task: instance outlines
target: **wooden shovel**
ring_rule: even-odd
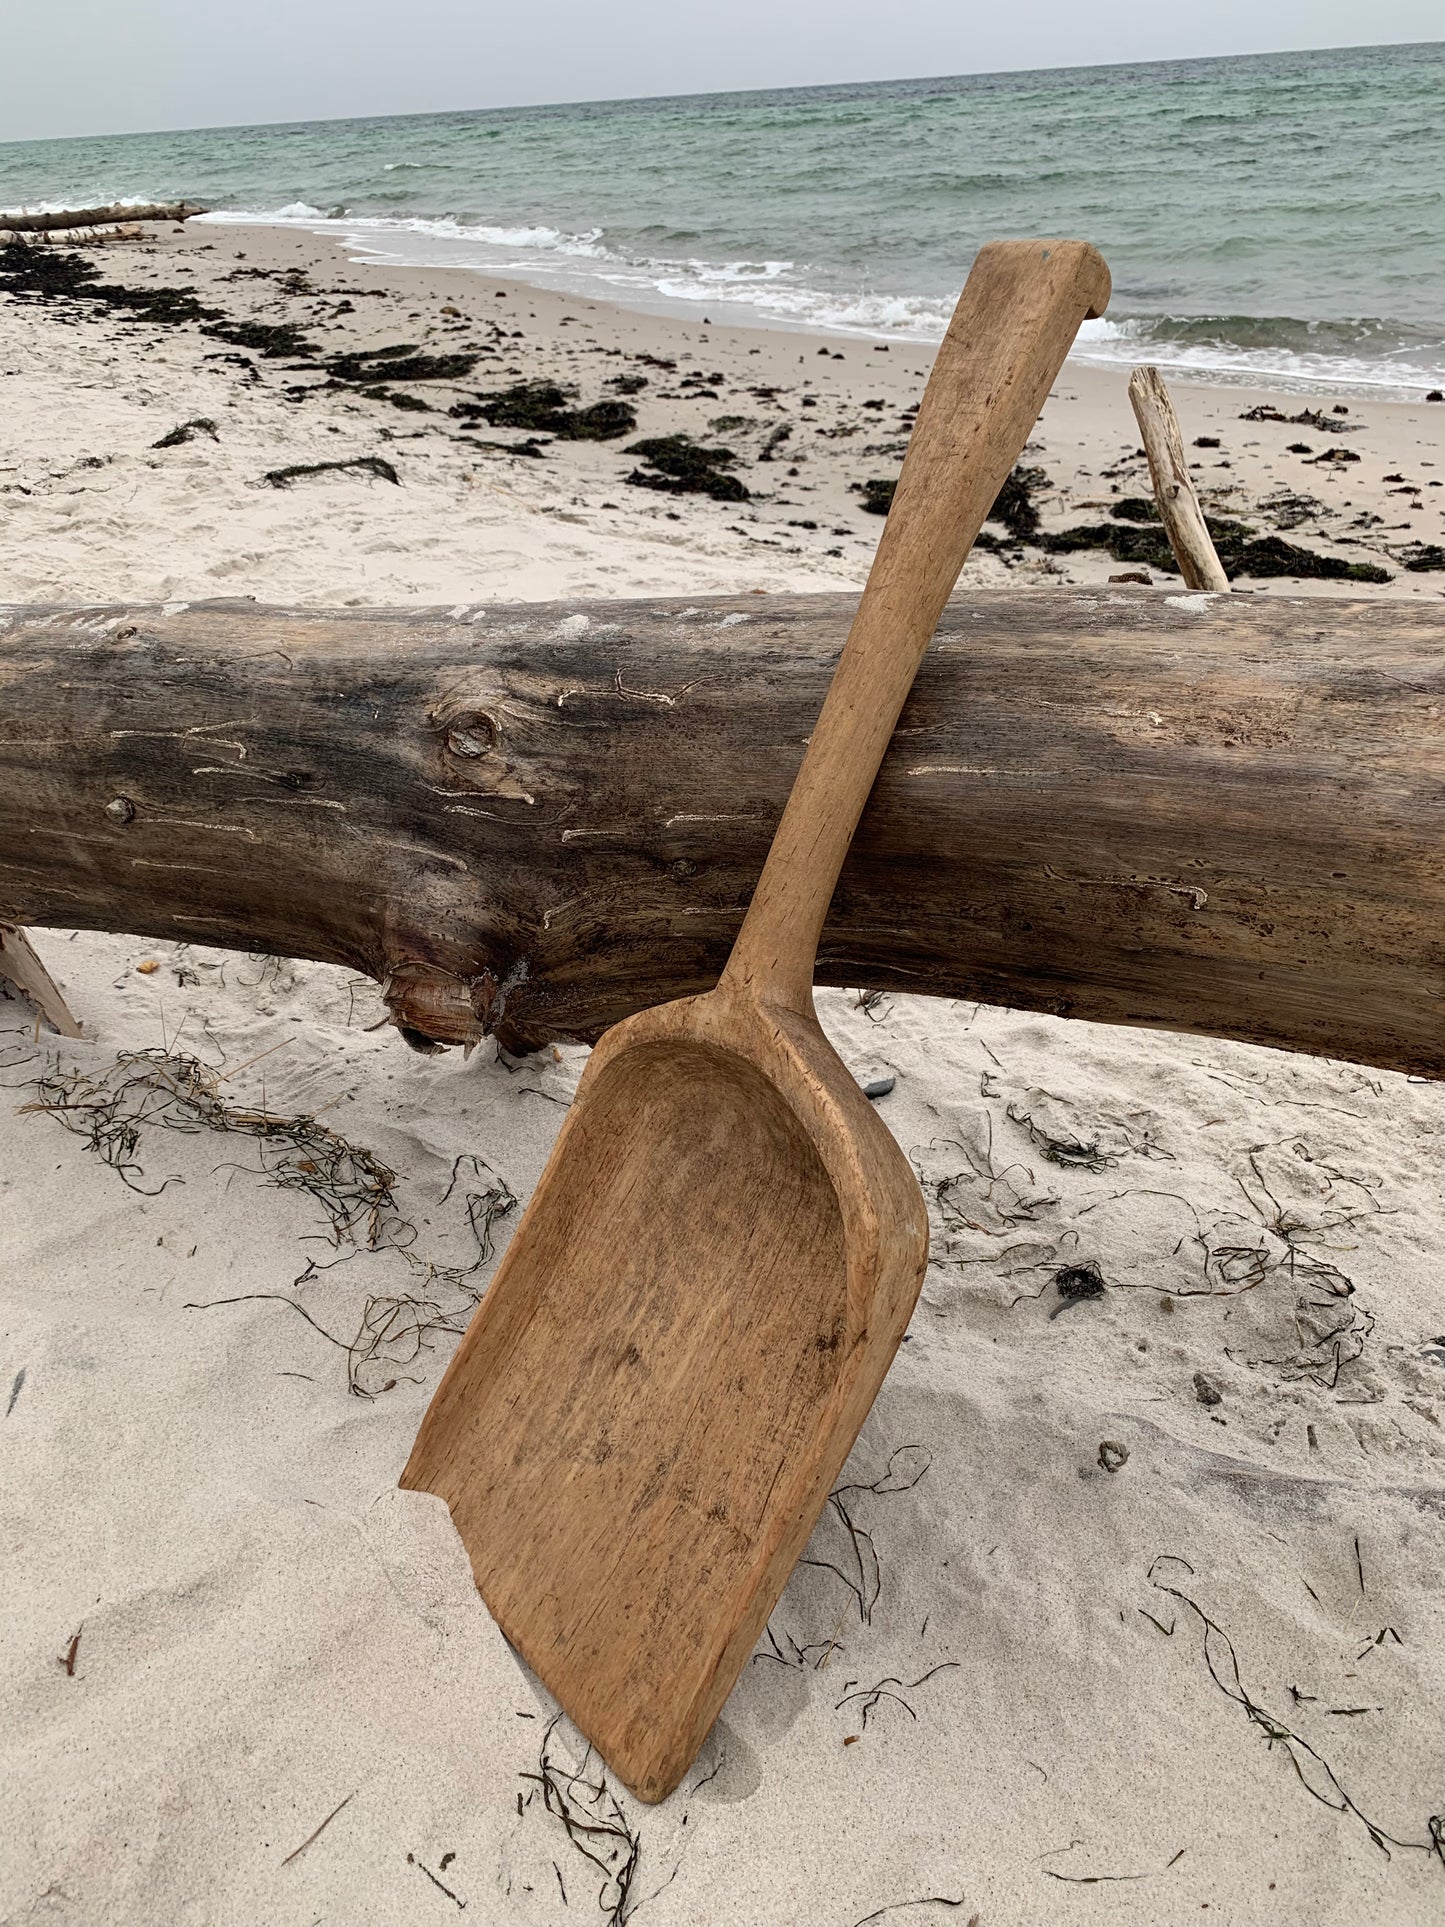
[[[812,975],[820,933],[850,841],[926,647],[978,530],[1024,444],[1083,317],[1101,314],[1111,288],[1106,264],[1088,245],[1072,241],[995,243],[979,254],[937,357],[858,613],[729,963],[714,991],[643,1012],[613,1027],[597,1045],[524,1219],[427,1412],[401,1482],[446,1499],[483,1596],[502,1630],[621,1779],[646,1801],[664,1798],[691,1764],[789,1576],[883,1379],[914,1307],[928,1255],[926,1207],[910,1164],[824,1036],[813,1009]]]

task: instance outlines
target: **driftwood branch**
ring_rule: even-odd
[[[455,1043],[492,1031],[513,1048],[560,1034],[590,1036],[634,1008],[711,985],[738,927],[853,610],[849,597],[744,598],[344,613],[255,607],[0,609],[0,921],[91,927],[316,958],[372,973],[411,1032]],[[1222,1035],[1445,1076],[1445,654],[1439,610],[1397,602],[1033,590],[971,594],[950,604],[894,740],[836,895],[818,964],[821,982],[957,996],[1111,1022]]]
[[[84,1034],[25,932],[8,925],[0,924],[0,981],[17,989],[49,1026],[63,1036],[77,1038]]]
[[[100,207],[32,214],[18,213],[0,213],[0,231],[11,233],[45,233],[119,223],[183,221],[207,211],[203,206],[181,202],[173,204],[152,204],[136,206],[118,203]]]
[[[1191,480],[1180,426],[1165,383],[1156,367],[1144,366],[1133,370],[1128,392],[1141,433],[1163,525],[1188,588],[1214,592],[1227,591],[1230,583],[1215,549]]]

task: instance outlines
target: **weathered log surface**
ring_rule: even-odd
[[[173,221],[182,222],[206,211],[201,205],[183,203],[132,205],[118,203],[97,207],[32,214],[18,213],[0,214],[0,233],[46,233],[121,223]]]
[[[381,978],[397,1020],[426,1036],[460,1042],[490,1029],[514,1048],[557,1034],[592,1036],[631,1009],[708,986],[728,954],[853,610],[847,596],[745,597],[452,610],[321,612],[228,605],[0,611],[0,922],[113,929],[330,960]],[[1445,1076],[1445,620],[1430,605],[1273,597],[1032,590],[969,594],[950,605],[901,722],[839,886],[820,953],[819,980],[968,998],[1125,1024],[1205,1032]]]

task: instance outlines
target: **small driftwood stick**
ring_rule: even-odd
[[[84,1033],[25,933],[12,925],[0,924],[0,978],[12,985],[38,1011],[45,1022],[62,1036],[79,1039]]]
[[[43,233],[121,223],[176,221],[182,222],[207,210],[197,204],[175,203],[134,206],[119,203],[100,207],[33,214],[0,214],[0,233]]]
[[[589,1037],[640,1006],[712,987],[728,955],[856,605],[848,595],[746,596],[400,610],[269,609],[255,604],[0,608],[0,922],[92,928],[318,959],[372,974],[407,1030],[457,1044],[489,1031],[512,1049],[564,1034]],[[893,739],[833,899],[816,970],[821,983],[918,991],[1104,1021],[1226,1036],[1445,1078],[1445,735],[1445,618],[1438,603],[1097,590],[972,591],[949,604]]]
[[[1214,547],[1191,480],[1181,431],[1168,390],[1157,368],[1144,365],[1133,370],[1128,391],[1143,439],[1162,522],[1188,588],[1215,592],[1228,591],[1229,580]]]

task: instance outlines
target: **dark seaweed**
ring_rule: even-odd
[[[354,457],[316,463],[294,464],[267,472],[262,479],[268,485],[279,488],[289,487],[296,479],[331,472],[360,471],[400,486],[400,479],[394,466],[384,458],[372,455]]]
[[[1082,1264],[1066,1267],[1056,1272],[1052,1280],[1062,1302],[1050,1317],[1078,1302],[1105,1295],[1106,1282],[1096,1260]]]
[[[1230,575],[1263,578],[1281,577],[1383,583],[1393,579],[1383,567],[1319,553],[1288,542],[1276,534],[1257,538],[1249,524],[1206,516],[1206,522],[1222,564]],[[1085,524],[1061,531],[1041,533],[1033,541],[1052,554],[1099,548],[1121,561],[1147,566],[1161,573],[1179,574],[1178,564],[1163,534],[1127,524]]]
[[[1362,1825],[1371,1842],[1389,1857],[1390,1846],[1440,1855],[1445,1866],[1445,1854],[1440,1853],[1443,1815],[1431,1816],[1425,1823],[1427,1838],[1420,1840],[1397,1837],[1364,1813],[1338,1779],[1333,1769],[1313,1745],[1254,1700],[1243,1682],[1238,1655],[1228,1634],[1183,1588],[1184,1575],[1194,1577],[1194,1568],[1179,1556],[1164,1554],[1155,1560],[1147,1575],[1149,1583],[1195,1617],[1203,1632],[1203,1656],[1212,1682],[1264,1734],[1270,1749],[1281,1747],[1307,1793],[1334,1812],[1351,1815]],[[1159,1576],[1165,1566],[1176,1569],[1166,1577]]]
[[[735,451],[723,446],[708,447],[696,443],[684,434],[648,438],[631,445],[626,452],[640,457],[650,471],[634,470],[625,479],[628,484],[673,493],[703,493],[718,501],[740,501],[750,499],[750,492],[737,477],[722,472],[736,465],[739,459]]]
[[[590,1747],[579,1769],[568,1768],[554,1753],[554,1736],[561,1718],[558,1714],[545,1729],[536,1770],[518,1776],[540,1788],[546,1812],[559,1822],[571,1846],[603,1876],[596,1903],[607,1927],[623,1927],[635,1909],[631,1893],[641,1855],[641,1842],[607,1783],[605,1772],[592,1781],[587,1775],[593,1759]]]
[[[1349,561],[1336,556],[1324,555],[1288,542],[1276,535],[1241,542],[1237,548],[1228,540],[1221,543],[1217,528],[1211,527],[1221,561],[1230,573],[1258,578],[1289,577],[1385,584],[1393,580],[1388,570],[1375,564]]]
[[[121,312],[123,316],[162,325],[183,325],[189,323],[224,323],[222,311],[201,305],[190,287],[135,289],[100,282],[97,267],[77,254],[16,241],[0,248],[0,288],[13,295],[44,301],[62,299],[82,301]]]
[[[194,418],[177,426],[152,444],[152,448],[158,450],[182,445],[191,442],[198,433],[208,434],[212,440],[219,440],[217,425],[211,418]]]
[[[1306,409],[1292,417],[1269,405],[1260,405],[1241,413],[1239,419],[1248,422],[1261,422],[1265,421],[1310,427],[1319,432],[1337,433],[1352,432],[1363,427],[1364,423],[1340,421],[1337,412],[1327,417],[1321,411]]]
[[[478,393],[475,402],[457,404],[450,412],[459,419],[485,419],[491,426],[521,429],[577,441],[615,440],[636,429],[636,411],[623,400],[603,400],[581,410],[568,406],[577,391],[546,380],[519,382],[504,390]]]
[[[335,382],[347,385],[382,384],[401,381],[414,382],[464,379],[471,374],[480,356],[474,352],[460,352],[441,355],[428,355],[404,346],[348,352],[326,359],[324,366]]]
[[[426,401],[419,397],[378,386],[358,390],[367,399],[389,402],[393,406],[399,409],[414,412],[434,412]]]
[[[1033,538],[1040,526],[1039,512],[1033,498],[1040,491],[1050,487],[1049,477],[1042,468],[1017,465],[999,491],[986,519],[1003,525],[1016,540],[1022,542]]]
[[[294,324],[250,321],[234,321],[222,317],[208,321],[202,328],[203,333],[238,348],[248,349],[266,358],[296,357],[307,358],[315,356],[317,350],[305,334]],[[217,311],[205,310],[206,315],[214,315]]]
[[[37,1097],[22,1109],[47,1112],[80,1138],[134,1191],[154,1196],[179,1179],[173,1175],[147,1186],[138,1153],[144,1131],[159,1128],[187,1134],[234,1133],[257,1142],[260,1174],[268,1184],[311,1196],[330,1221],[328,1244],[338,1255],[323,1264],[312,1258],[293,1282],[293,1291],[363,1252],[388,1252],[398,1257],[427,1288],[453,1290],[459,1297],[450,1305],[412,1294],[367,1296],[356,1336],[348,1341],[329,1330],[296,1298],[280,1291],[258,1291],[185,1304],[188,1310],[214,1309],[254,1300],[276,1301],[290,1308],[346,1356],[349,1392],[368,1400],[394,1388],[438,1338],[463,1333],[481,1296],[475,1276],[495,1255],[494,1228],[518,1203],[506,1183],[474,1156],[458,1157],[440,1202],[444,1206],[461,1182],[464,1165],[479,1187],[464,1190],[466,1220],[476,1249],[469,1264],[440,1264],[413,1251],[418,1229],[396,1206],[395,1175],[375,1155],[306,1114],[288,1116],[229,1102],[222,1088],[230,1077],[186,1054],[150,1050],[120,1054],[110,1071],[98,1077],[55,1063],[31,1083]]]

